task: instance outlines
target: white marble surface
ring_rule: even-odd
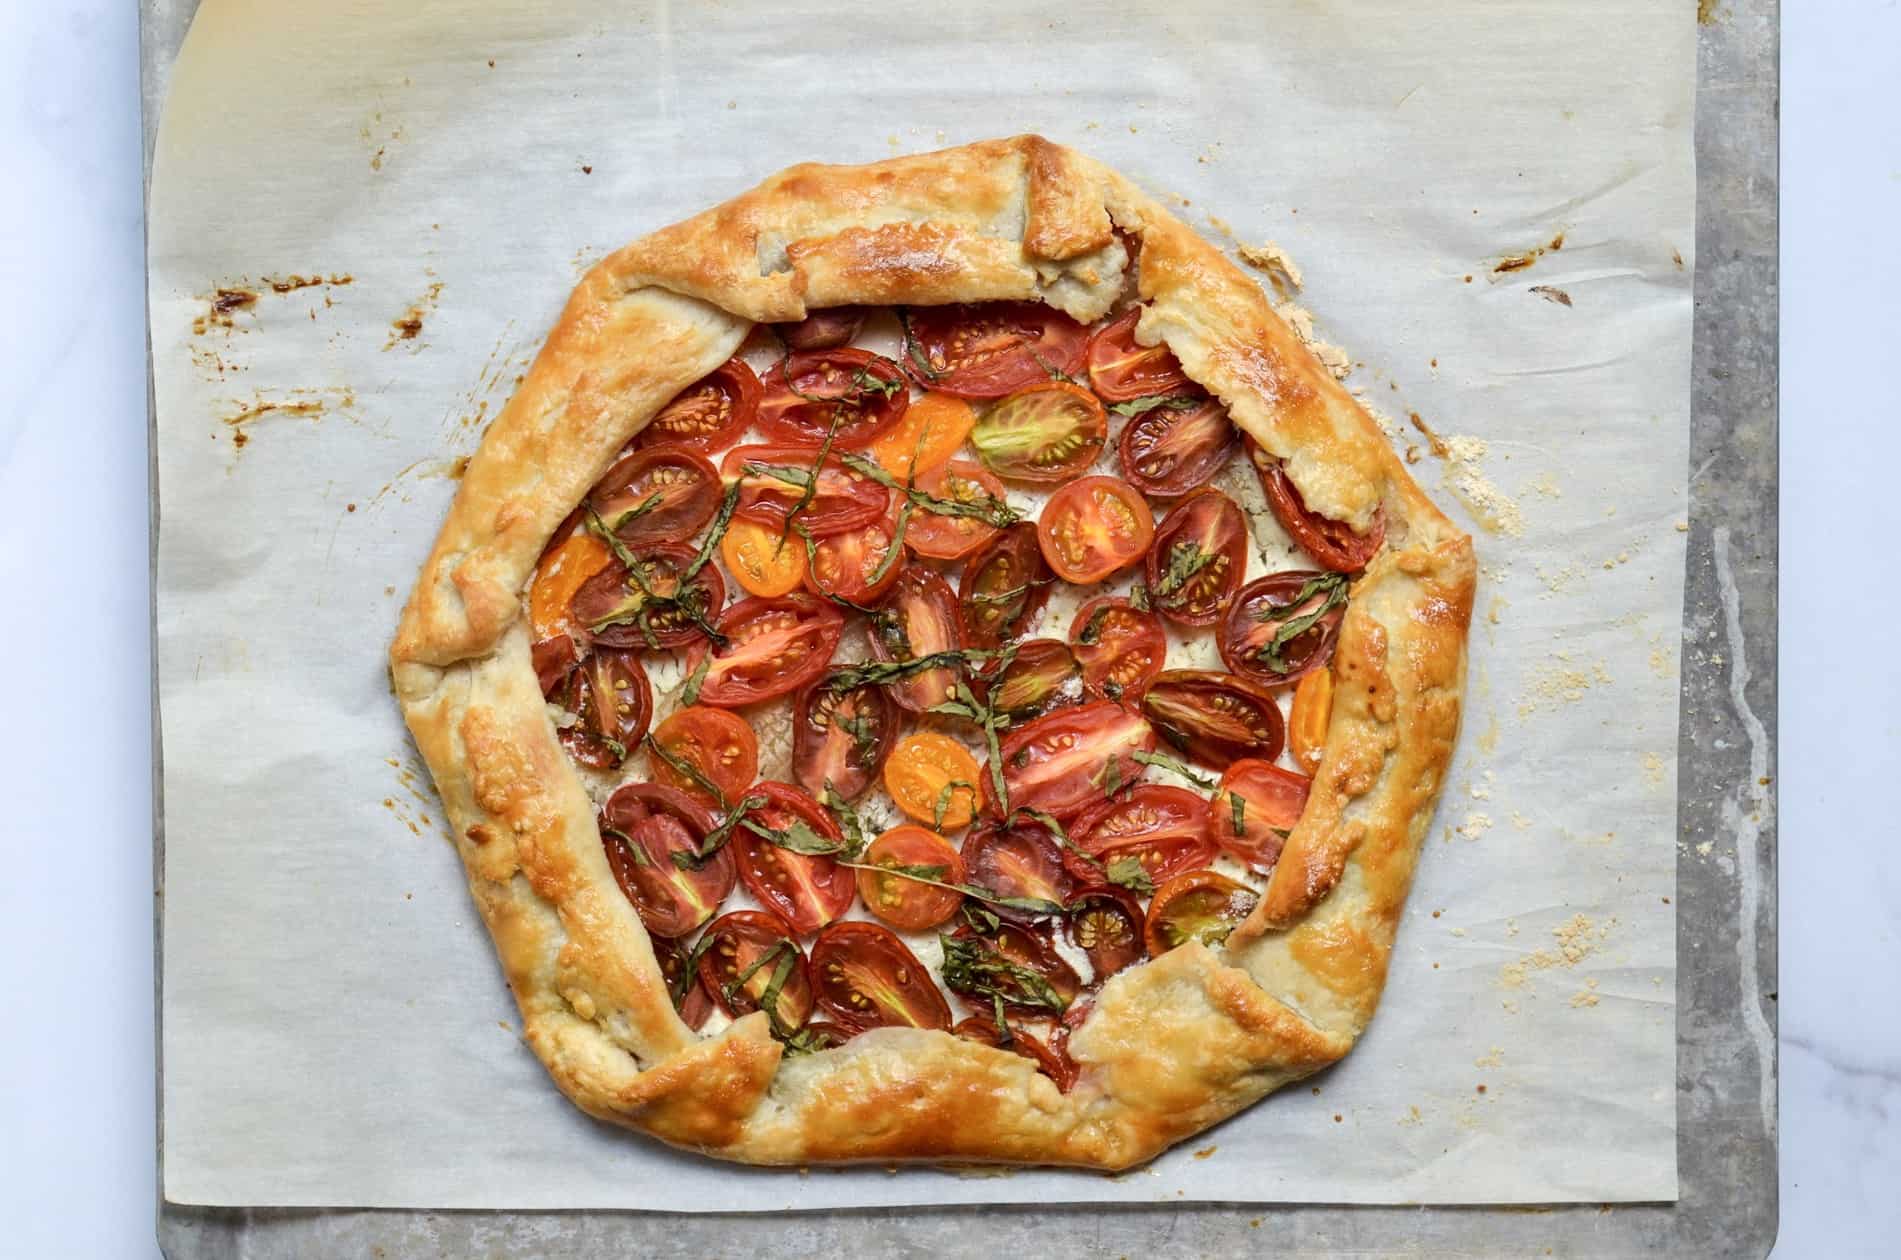
[[[0,7],[0,152],[9,178],[0,219],[0,584],[15,597],[0,625],[0,692],[12,724],[0,741],[6,866],[0,889],[0,1223],[7,1255],[120,1257],[154,1255],[145,403],[136,18],[131,0],[10,1]],[[1901,273],[1890,231],[1901,218],[1901,6],[1894,0],[1790,1],[1784,49],[1782,574],[1781,733],[1781,1256],[1885,1256],[1901,1242],[1901,835],[1889,789],[1901,764],[1901,672],[1885,647],[1901,619],[1901,567],[1882,541],[1894,534],[1888,468],[1901,462],[1901,414],[1880,373],[1901,344]]]

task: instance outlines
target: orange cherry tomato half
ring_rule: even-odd
[[[992,966],[972,969],[962,974],[980,974],[1009,1009],[1052,1018],[1060,1015],[1083,992],[1080,977],[1056,950],[1047,927],[1005,921],[994,929],[980,934],[967,925],[958,929],[951,938],[955,945],[984,963],[1002,962],[1010,965],[1008,970]],[[945,985],[978,1005],[990,1001],[991,993],[957,983],[947,973]],[[1042,984],[1022,978],[1022,972],[1032,973]]]
[[[1225,407],[1215,398],[1185,394],[1149,408],[1129,421],[1122,430],[1117,445],[1119,462],[1127,481],[1146,494],[1167,499],[1188,493],[1202,486],[1230,460],[1240,440]]]
[[[784,1034],[803,1026],[813,1011],[814,998],[807,962],[788,925],[774,914],[744,910],[725,914],[707,927],[698,968],[699,982],[723,1012],[736,1018],[760,1009],[776,977],[781,980],[771,1014],[772,1027]]]
[[[1145,579],[1155,610],[1182,626],[1206,626],[1218,621],[1242,583],[1246,566],[1248,531],[1242,510],[1220,490],[1206,489],[1182,500],[1165,516],[1146,559]]]
[[[964,643],[959,620],[957,599],[942,576],[923,566],[905,567],[887,600],[883,614],[873,624],[869,642],[873,656],[883,662],[913,660],[963,648]],[[961,672],[956,666],[946,664],[907,675],[891,683],[888,694],[904,709],[920,713],[954,698],[954,685]]]
[[[1105,476],[1092,476],[1073,481],[1059,489],[1044,507],[1037,526],[1038,541],[1045,559],[1057,576],[1076,584],[1094,584],[1142,560],[1156,534],[1153,517],[1143,497],[1123,480]]]
[[[862,527],[815,539],[804,580],[807,589],[819,595],[860,605],[875,605],[894,587],[902,568],[902,557],[890,555],[895,545],[892,526],[881,520]],[[802,539],[792,541],[802,547]]]
[[[1317,774],[1323,758],[1331,713],[1333,683],[1331,670],[1322,668],[1306,674],[1296,686],[1288,719],[1288,736],[1289,748],[1295,760],[1309,776]]]
[[[883,687],[871,685],[842,689],[831,688],[828,675],[809,684],[794,701],[792,769],[796,782],[821,800],[827,786],[846,801],[858,798],[877,777],[899,731],[900,711]]]
[[[1152,957],[1161,955],[1192,940],[1210,947],[1219,945],[1251,914],[1260,896],[1241,883],[1208,869],[1181,874],[1158,888],[1150,904],[1144,927],[1145,942]]]
[[[871,444],[869,454],[888,472],[901,482],[942,469],[962,445],[976,422],[975,411],[963,400],[944,393],[928,393],[912,402],[899,421]]]
[[[743,360],[735,357],[674,398],[654,416],[638,438],[637,446],[645,447],[666,444],[684,447],[704,453],[724,448],[740,437],[756,421],[762,392],[758,377]]]
[[[1032,639],[1019,644],[1013,657],[984,680],[986,700],[992,711],[1015,722],[1026,721],[1065,706],[1082,703],[1084,696],[1082,668],[1068,644],[1056,639]]]
[[[1082,363],[1089,330],[1059,311],[1038,302],[992,302],[984,304],[915,308],[905,313],[906,344],[900,357],[907,373],[923,388],[972,399],[995,399],[1058,375],[1072,375]]]
[[[1217,854],[1208,832],[1208,805],[1200,794],[1179,787],[1142,783],[1091,808],[1070,826],[1073,849],[1062,854],[1064,863],[1077,879],[1088,884],[1106,882],[1112,864],[1133,858],[1152,882],[1158,884],[1177,874],[1207,865]]]
[[[1310,790],[1310,779],[1253,757],[1234,761],[1224,773],[1219,786],[1206,811],[1209,835],[1215,843],[1252,869],[1262,872],[1270,870],[1278,860],[1288,833],[1298,823]]]
[[[963,901],[963,894],[899,874],[860,869],[856,872],[859,895],[870,912],[900,931],[920,932],[949,921]],[[917,826],[905,825],[889,830],[872,842],[861,861],[868,866],[940,869],[942,873],[933,877],[941,883],[962,883],[965,869],[957,848],[939,834]]]
[[[1369,563],[1384,542],[1385,530],[1383,506],[1376,514],[1371,526],[1364,534],[1356,533],[1349,525],[1311,512],[1279,462],[1250,441],[1249,456],[1255,464],[1266,499],[1277,520],[1299,547],[1324,568],[1337,572],[1357,572]]]
[[[693,855],[716,824],[710,809],[691,797],[657,784],[638,783],[622,786],[605,803],[599,821],[605,852],[617,882],[651,933],[664,938],[680,938],[711,918],[736,881],[737,873],[730,847],[720,849],[697,866],[682,866],[673,861],[673,854]]]
[[[959,559],[972,553],[998,534],[998,527],[979,518],[915,511],[907,527],[906,544],[916,554],[937,559]],[[956,503],[1003,505],[1005,492],[1001,483],[979,464],[958,460],[941,469],[920,475],[917,488],[936,498]]]
[[[1066,1092],[1073,1086],[1077,1073],[1074,1065],[1056,1054],[1035,1035],[1013,1024],[1009,1025],[1007,1042],[997,1027],[992,1016],[975,1015],[961,1021],[950,1030],[957,1037],[996,1049],[1005,1050],[1028,1059],[1036,1065],[1039,1071],[1053,1080],[1061,1091]]]
[[[796,509],[797,523],[816,537],[864,526],[885,517],[890,499],[883,485],[850,469],[834,456],[828,457],[818,475],[816,489],[807,501],[806,490],[816,451],[802,446],[764,445],[734,447],[721,458],[721,475],[742,482],[734,517],[766,526],[776,535],[785,531],[788,518]],[[717,511],[717,492],[708,512]]]
[[[544,552],[537,565],[530,589],[530,626],[537,642],[575,633],[578,628],[570,610],[574,596],[588,580],[613,560],[612,553],[602,540],[589,532],[577,531]]]
[[[1135,331],[1143,309],[1138,305],[1094,332],[1086,349],[1086,364],[1091,387],[1105,401],[1118,402],[1149,396],[1171,394],[1194,387],[1174,355],[1164,343],[1144,347],[1136,341]]]
[[[742,827],[735,834],[731,845],[738,850],[738,874],[754,897],[789,923],[801,936],[812,933],[840,917],[851,905],[854,883],[853,872],[827,855],[796,853]],[[800,788],[768,780],[750,788],[747,797],[763,797],[767,803],[750,811],[748,820],[769,831],[785,833],[797,822],[825,841],[841,842],[841,833],[828,811]]]
[[[1270,686],[1291,682],[1328,665],[1344,614],[1347,594],[1345,579],[1338,574],[1309,571],[1294,571],[1267,575],[1248,584],[1235,595],[1216,633],[1220,655],[1231,670]]]
[[[1021,635],[1048,599],[1052,575],[1039,543],[1037,527],[1027,522],[1020,522],[1000,531],[968,560],[959,581],[957,604],[967,646],[993,649]]]
[[[558,736],[572,757],[583,764],[601,770],[617,767],[645,736],[652,713],[651,687],[635,652],[597,648],[568,678],[565,691],[553,697],[580,718],[577,722],[560,730]]]
[[[743,519],[734,519],[721,539],[720,548],[723,560],[741,587],[751,595],[769,597],[785,595],[798,588],[805,577],[808,565],[807,554],[801,539],[793,534],[782,534],[779,529]]]
[[[1035,899],[1062,906],[1075,886],[1054,838],[1044,826],[1025,816],[1006,824],[991,822],[972,831],[966,838],[961,850],[967,882],[998,897]],[[992,906],[998,913],[1010,918],[1031,917],[1012,908]]]
[[[1001,741],[1002,772],[1010,810],[1037,809],[1061,819],[1075,816],[1110,792],[1137,781],[1145,767],[1133,759],[1134,752],[1153,752],[1157,736],[1147,719],[1113,702],[1104,701],[1063,709],[1008,732]],[[982,779],[987,811],[1001,813],[988,771]]]
[[[843,617],[823,599],[800,593],[772,599],[753,597],[729,606],[714,624],[726,642],[716,646],[703,640],[693,645],[687,661],[689,678],[705,667],[696,701],[720,707],[736,707],[776,697],[798,689],[824,671],[843,634]]]
[[[622,542],[636,551],[654,543],[686,542],[714,517],[722,494],[720,477],[704,457],[683,447],[664,445],[639,449],[616,462],[589,493],[585,503]]]
[[[868,312],[862,306],[843,306],[810,311],[802,321],[773,324],[772,329],[789,352],[833,349],[847,345],[858,335]]]
[[[927,969],[891,930],[862,920],[834,923],[819,934],[810,951],[818,1007],[853,1033],[881,1026],[914,1027],[945,1030],[951,1026],[951,1011]]]
[[[930,824],[937,831],[955,831],[969,825],[977,809],[979,766],[968,750],[948,736],[935,732],[917,732],[900,740],[885,763],[883,773],[885,787],[899,809],[914,819]]]
[[[758,775],[758,743],[751,726],[732,712],[700,704],[677,710],[652,731],[652,742],[674,759],[689,766],[727,802],[735,802]],[[649,751],[653,781],[697,798],[707,805],[721,804],[696,779],[675,769],[671,763]]]
[[[1275,696],[1258,684],[1233,674],[1200,670],[1172,670],[1160,673],[1143,694],[1141,709],[1163,739],[1190,758],[1220,769],[1245,756],[1271,761],[1280,754],[1284,741],[1284,723]]]
[[[1154,612],[1137,609],[1124,597],[1099,596],[1080,606],[1070,628],[1069,643],[1082,668],[1085,691],[1092,697],[1133,702],[1166,664],[1167,641],[1161,620]]]
[[[1045,382],[1020,391],[989,407],[971,432],[970,439],[984,465],[1002,478],[1034,484],[1061,485],[1084,473],[1095,461],[1106,441],[1107,421],[1102,403],[1084,388],[1065,382]]]
[[[1081,888],[1074,893],[1067,904],[1063,927],[1068,940],[1088,956],[1093,972],[1093,983],[1098,984],[1144,957],[1145,945],[1143,934],[1144,912],[1139,900],[1129,891],[1120,887],[1098,884]]]
[[[846,348],[794,352],[766,371],[757,425],[770,441],[818,448],[830,433],[833,449],[856,450],[867,446],[897,423],[909,405],[909,384],[893,361],[860,349]]]
[[[573,598],[570,611],[596,645],[626,649],[661,650],[682,647],[703,637],[698,624],[717,618],[725,600],[725,584],[716,567],[705,565],[684,584],[681,575],[690,568],[696,553],[683,545],[651,544],[635,557],[639,580],[631,580],[626,567],[616,558],[582,585]],[[668,601],[653,609],[656,601]]]

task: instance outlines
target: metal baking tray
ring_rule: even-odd
[[[1778,106],[1779,0],[1735,0],[1700,8],[1696,121],[1697,221],[1690,484],[1679,733],[1679,835],[1733,840],[1737,865],[1678,859],[1678,1202],[1671,1204],[1451,1207],[1207,1204],[1148,1206],[899,1208],[788,1215],[224,1208],[158,1204],[157,1235],[172,1260],[224,1257],[515,1255],[560,1258],[621,1254],[656,1257],[763,1254],[1140,1255],[1150,1260],[1223,1254],[1480,1256],[1767,1255],[1777,1232],[1775,739],[1776,735]],[[147,186],[160,106],[198,0],[141,0],[141,80]],[[155,762],[155,883],[162,908],[164,827],[162,792]],[[152,546],[157,547],[155,431]]]

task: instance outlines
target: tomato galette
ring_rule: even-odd
[[[917,1159],[1128,1167],[1344,1056],[1375,1011],[1397,922],[1456,736],[1475,569],[1470,542],[1427,501],[1367,415],[1234,265],[1113,170],[1032,136],[856,167],[795,166],[720,207],[626,246],[590,271],[474,457],[403,616],[391,660],[407,722],[433,773],[532,1045],[564,1092],[588,1113],[721,1158],[761,1163]]]

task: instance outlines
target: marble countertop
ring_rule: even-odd
[[[0,202],[0,275],[7,297],[0,380],[0,577],[17,598],[0,634],[0,695],[38,725],[11,738],[0,772],[9,808],[9,878],[0,882],[0,990],[13,1017],[0,1044],[1,1215],[19,1255],[154,1256],[147,459],[136,7],[121,0],[74,0],[57,6],[11,5],[0,17],[0,146],[15,190]],[[1781,1231],[1778,1256],[1893,1255],[1901,1211],[1901,835],[1883,790],[1901,767],[1901,673],[1884,647],[1901,616],[1901,565],[1874,541],[1891,532],[1889,469],[1901,456],[1895,404],[1865,383],[1863,366],[1891,360],[1901,328],[1901,266],[1881,230],[1901,219],[1901,7],[1892,0],[1817,0],[1788,15],[1783,41],[1783,419],[1781,545]]]

